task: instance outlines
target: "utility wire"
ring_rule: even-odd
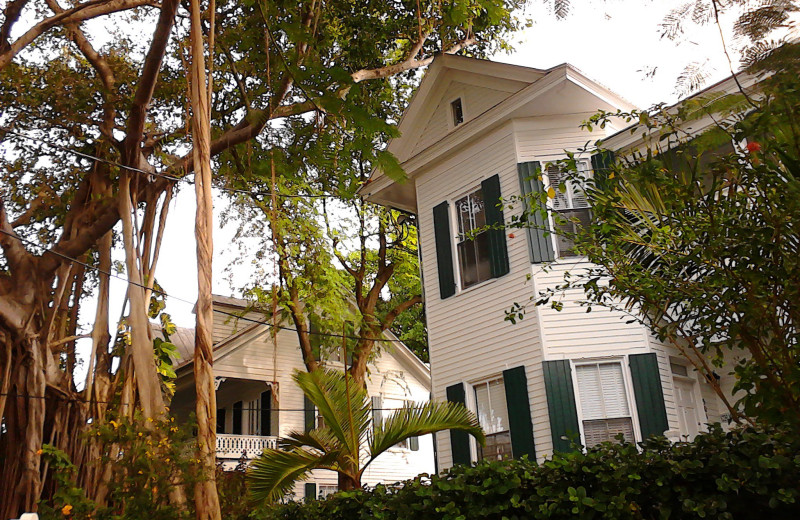
[[[54,400],[66,402],[76,402],[100,404],[113,404],[114,401],[90,399],[86,399],[75,397],[65,397],[53,395],[49,396],[38,396],[26,394],[0,392],[0,396],[16,398]],[[304,412],[308,410],[301,408],[242,408],[243,411],[255,411],[268,410],[278,412]],[[395,411],[405,409],[403,408],[371,408],[371,410],[380,411]]]
[[[125,165],[109,159],[102,158],[60,145],[39,137],[35,137],[20,133],[8,128],[0,126],[0,132],[7,134],[13,135],[20,138],[41,143],[51,147],[86,159],[100,162],[145,175],[163,178],[175,182],[184,182],[188,184],[194,184],[194,182],[187,177],[177,177],[155,172],[150,172],[137,168]],[[212,188],[227,192],[248,195],[267,196],[271,196],[273,192],[267,191],[256,191],[218,186],[212,185]],[[297,194],[275,193],[276,196],[287,198],[341,198],[334,195],[324,194]]]
[[[151,288],[139,283],[134,282],[113,273],[106,271],[54,250],[46,249],[45,253],[53,254],[69,262],[80,265],[86,268],[127,283],[127,284],[139,287],[186,304],[194,306],[196,302],[172,295],[156,288]],[[402,340],[397,339],[379,338],[373,338],[308,330],[306,334],[330,337],[359,340],[364,340],[387,343],[397,343],[404,344]],[[215,309],[214,312],[253,323],[261,324],[266,326],[288,331],[299,332],[296,328],[277,325],[234,313]],[[0,228],[0,233],[35,247],[41,247],[40,245]]]

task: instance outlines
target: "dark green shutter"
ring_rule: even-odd
[[[656,353],[638,354],[629,356],[629,361],[642,439],[663,434],[668,428],[668,423]]]
[[[518,459],[525,455],[532,460],[536,459],[528,391],[527,379],[524,366],[520,366],[503,371],[505,390],[513,457]]]
[[[304,395],[304,431],[307,433],[315,428],[315,419],[316,413],[315,407],[308,397]]]
[[[606,185],[611,167],[614,161],[614,153],[611,151],[603,151],[591,156],[591,163],[595,185],[602,190]]]
[[[499,226],[498,230],[493,228],[488,230],[490,272],[492,277],[496,278],[509,273],[509,263],[506,240],[504,215],[500,206],[501,202],[500,180],[498,175],[494,175],[481,183],[485,207],[486,222],[488,226]]]
[[[434,474],[439,474],[438,451],[437,437],[438,433],[433,433],[432,436],[433,445],[434,465]],[[433,401],[433,394],[429,392],[429,401]]]
[[[471,464],[471,456],[469,440],[469,434],[463,431],[450,430],[451,446],[453,464]],[[464,385],[460,383],[446,388],[447,401],[465,405],[465,392]]]
[[[531,263],[539,263],[553,261],[555,257],[552,242],[552,238],[549,232],[549,224],[542,214],[538,196],[543,190],[543,185],[539,177],[541,173],[541,167],[538,161],[517,164],[518,168],[521,190],[526,199],[525,210],[527,217],[527,231],[529,255]],[[532,207],[528,204],[532,201],[538,205]]]
[[[304,488],[305,501],[313,500],[317,499],[317,485],[314,483],[305,483]]]
[[[216,434],[224,434],[225,432],[226,409],[217,409]]]
[[[544,377],[553,446],[554,451],[565,452],[570,451],[572,440],[579,440],[579,428],[575,397],[569,360],[543,361]]]
[[[443,300],[455,294],[456,286],[454,272],[452,249],[452,237],[449,219],[449,204],[445,201],[433,208],[434,228],[440,295]]]
[[[260,410],[261,430],[260,435],[265,436],[271,436],[271,410],[272,398],[271,391],[267,390],[261,394],[260,405]]]
[[[243,405],[242,400],[233,404],[233,415],[232,434],[238,435],[242,434]]]
[[[409,443],[408,441],[409,449],[412,451],[419,451],[419,437],[415,436],[409,438]]]

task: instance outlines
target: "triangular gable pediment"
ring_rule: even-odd
[[[461,99],[465,124],[544,76],[546,72],[536,69],[492,62],[485,60],[448,55],[442,55],[435,59],[406,110],[399,124],[400,137],[392,140],[388,149],[402,162],[411,156],[441,139],[455,128],[450,105],[456,99]]]

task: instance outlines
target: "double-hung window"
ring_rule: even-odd
[[[555,196],[551,202],[551,207],[554,212],[554,231],[557,257],[573,257],[578,255],[574,248],[574,237],[581,227],[586,226],[590,223],[590,208],[583,189],[583,180],[588,178],[590,170],[589,161],[576,161],[578,175],[568,175],[568,171],[558,164],[553,163],[546,166],[546,175],[549,187],[553,189]]]
[[[484,447],[477,448],[479,458],[498,460],[512,457],[512,449],[508,413],[505,390],[504,381],[502,377],[473,385],[475,396],[477,414],[480,424],[486,435],[486,442]]]
[[[591,447],[605,441],[615,442],[621,433],[626,442],[635,442],[631,410],[627,394],[623,372],[623,366],[619,361],[582,364],[576,366],[577,383],[585,447]]]
[[[458,199],[455,203],[456,216],[458,225],[457,249],[460,278],[460,288],[464,289],[491,278],[491,271],[489,253],[489,232],[485,227],[487,223],[483,191],[480,187]],[[476,233],[480,229],[484,230]]]

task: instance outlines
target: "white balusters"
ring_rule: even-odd
[[[244,453],[245,458],[250,459],[256,458],[265,449],[277,449],[277,437],[268,436],[238,435],[230,434],[217,434],[216,439],[216,454],[218,458],[232,458],[236,459],[241,458]]]

